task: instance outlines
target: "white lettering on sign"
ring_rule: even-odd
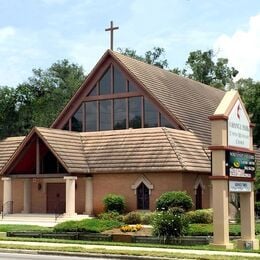
[[[250,149],[250,123],[246,115],[246,111],[244,111],[243,107],[241,104],[240,100],[237,100],[237,101],[232,109],[228,119],[228,145],[237,147]]]
[[[252,184],[251,182],[235,181],[229,181],[229,191],[232,192],[251,192],[252,190]]]

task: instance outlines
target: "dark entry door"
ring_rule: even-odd
[[[64,213],[65,211],[65,183],[48,183],[47,186],[47,213]]]
[[[146,184],[142,183],[138,186],[137,191],[137,209],[142,209],[144,210],[149,209],[149,189],[144,185]]]

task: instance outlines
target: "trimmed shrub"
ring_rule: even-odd
[[[190,236],[212,236],[213,234],[213,225],[211,224],[190,224],[189,226],[188,233],[186,233]]]
[[[54,226],[53,231],[56,232],[77,232],[78,230],[78,222],[80,221],[66,221],[61,223],[60,223]]]
[[[187,235],[194,236],[212,236],[213,234],[213,225],[211,224],[190,224],[189,227]],[[230,224],[229,227],[229,235],[232,236],[237,236],[241,235],[240,229],[240,225],[238,224]],[[260,224],[256,224],[256,235],[260,234]]]
[[[211,209],[199,209],[201,210],[190,211],[186,213],[187,216],[190,223],[194,223],[209,224],[213,222],[213,210]]]
[[[118,214],[122,214],[124,212],[125,208],[125,198],[122,196],[114,194],[107,194],[103,200],[103,202],[105,206],[105,211],[108,212],[114,211],[120,213]]]
[[[171,208],[166,211],[157,212],[154,217],[153,220],[153,234],[160,237],[164,239],[164,242],[167,242],[168,239],[173,238],[177,238],[182,236],[187,233],[188,227],[188,221],[186,215],[185,215],[183,210],[178,208]]]
[[[81,232],[98,233],[103,232],[103,231],[119,227],[123,224],[122,223],[115,220],[107,221],[109,220],[91,219],[84,219],[80,221],[68,221],[57,224],[54,228],[54,232]]]
[[[145,212],[147,213],[143,213],[141,216],[141,224],[146,225],[151,225],[153,220],[153,218],[155,215],[155,213],[153,212]]]
[[[98,215],[98,219],[105,220],[110,220],[108,221],[115,220],[121,222],[123,222],[123,215],[122,215],[115,211],[111,211],[109,212],[105,212]]]
[[[142,217],[142,213],[134,211],[132,211],[125,215],[123,219],[124,223],[129,224],[140,224],[141,222]]]
[[[170,192],[166,192],[162,194],[156,202],[157,210],[167,210],[170,208],[177,207],[181,208],[185,211],[186,211],[192,208],[193,205],[191,197],[185,192],[180,191],[174,192],[176,191],[172,191]]]

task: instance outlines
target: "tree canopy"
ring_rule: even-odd
[[[165,52],[164,48],[156,47],[155,46],[152,50],[146,51],[144,56],[140,55],[137,54],[136,51],[128,48],[123,49],[119,48],[118,49],[119,52],[125,55],[150,64],[157,66],[161,68],[166,68],[168,67],[168,63],[167,59],[164,59]]]
[[[0,87],[0,139],[6,136],[21,135],[25,135],[34,126],[40,126],[49,127],[59,113],[84,80],[83,68],[64,59],[56,62],[49,68],[45,70],[39,69],[33,69],[33,75],[25,82],[18,85],[16,89],[5,87]]]
[[[7,86],[0,86],[0,138],[17,135],[25,135],[34,126],[50,126],[59,113],[84,80],[83,68],[77,64],[71,63],[65,59],[52,64],[47,70],[39,69],[33,69],[33,75],[25,82],[17,86],[17,88],[11,88]],[[221,89],[227,89],[234,88],[238,90],[246,106],[252,122],[256,124],[254,131],[254,141],[259,147],[260,143],[260,83],[251,79],[244,79],[234,82],[234,77],[239,73],[236,69],[228,65],[228,59],[224,58],[219,58],[214,62],[215,55],[212,50],[203,51],[199,50],[190,53],[186,62],[186,67],[182,69],[178,68],[168,69],[171,71],[181,75]],[[146,51],[144,55],[138,55],[136,51],[128,48],[118,50],[123,54],[165,69],[168,68],[168,62],[165,56],[165,49],[155,46],[152,50]]]
[[[228,59],[224,58],[218,58],[215,62],[214,59],[215,55],[213,50],[204,51],[198,50],[190,52],[190,53],[186,62],[186,68],[180,70],[178,67],[170,71],[184,76],[203,83],[223,90],[228,87],[233,87],[234,83],[234,79],[238,72],[234,67],[228,67]]]

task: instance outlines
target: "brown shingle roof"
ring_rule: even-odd
[[[175,74],[166,70],[160,68],[137,60],[115,52],[109,51],[113,57],[115,57],[123,66],[127,68],[128,72],[139,81],[144,88],[156,99],[158,100],[165,109],[188,129],[194,132],[201,140],[207,144],[210,144],[211,140],[211,130],[210,123],[208,119],[208,116],[213,114],[224,95],[225,92],[198,82]]]
[[[191,132],[167,128],[153,128],[133,129],[113,131],[91,132],[81,133],[55,129],[41,128],[35,128],[33,131],[39,136],[65,167],[69,173],[111,173],[118,172],[122,173],[127,172],[166,172],[164,171],[177,172],[186,171],[210,173],[210,161],[204,148],[200,140]],[[12,152],[6,157],[5,162],[11,157]]]
[[[136,129],[109,131],[86,133],[81,133],[85,153],[91,173],[100,172],[144,172],[183,171],[210,172],[210,162],[203,148],[203,144],[198,140],[194,134],[190,132],[167,128],[146,128],[142,129]]]
[[[19,137],[11,137],[1,140],[0,141],[0,172],[4,166],[15,152],[20,144],[21,144],[25,137],[23,136]]]
[[[89,171],[88,165],[86,159],[84,155],[82,145],[80,133],[63,130],[50,129],[48,128],[37,127],[36,130],[42,138],[47,145],[54,153],[59,160],[64,166],[69,173],[88,173]]]
[[[90,83],[95,74],[107,59],[111,57],[114,60],[121,66],[123,70],[127,71],[132,78],[156,101],[164,108],[173,119],[179,125],[184,129],[194,132],[201,141],[208,145],[211,143],[211,132],[210,121],[208,120],[208,116],[213,115],[225,93],[224,91],[217,89],[193,80],[180,76],[176,74],[152,65],[143,62],[110,50],[108,50],[102,57],[88,76],[82,85],[75,94],[52,125],[53,128],[62,128],[65,122],[63,122],[68,114],[73,114],[78,106],[74,106],[78,102],[83,102],[86,93],[85,89],[92,86]]]

